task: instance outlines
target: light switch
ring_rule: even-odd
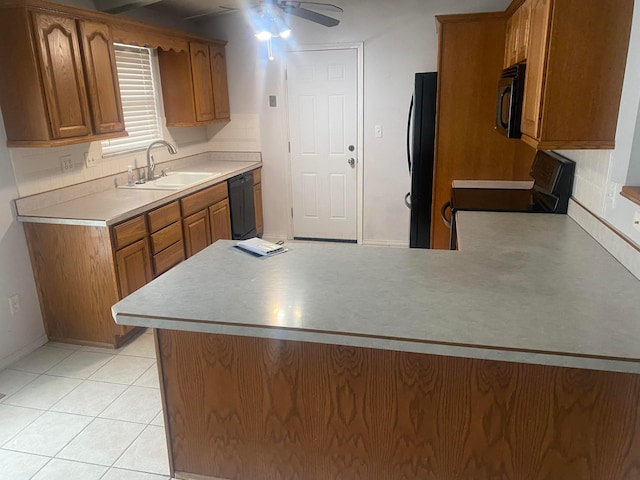
[[[277,105],[277,100],[275,95],[270,95],[269,98],[269,106],[272,107],[276,107]]]
[[[382,125],[375,125],[374,131],[375,133],[375,137],[378,138],[382,138],[383,136],[383,132]]]

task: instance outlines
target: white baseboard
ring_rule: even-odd
[[[0,370],[6,368],[17,361],[36,350],[48,342],[48,337],[43,334],[35,340],[31,342],[17,351],[1,359],[0,360]]]
[[[388,241],[372,240],[363,240],[362,245],[365,246],[380,246],[385,247],[406,248],[409,246],[407,242]]]

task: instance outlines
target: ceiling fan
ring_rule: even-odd
[[[340,21],[336,19],[318,12],[314,10],[322,10],[339,13],[344,11],[341,7],[328,3],[305,1],[277,0],[239,0],[235,1],[231,0],[229,4],[223,5],[219,5],[221,9],[229,11],[246,10],[250,10],[259,15],[266,13],[277,14],[282,13],[296,16],[303,19],[328,27],[333,27],[338,25]],[[210,14],[206,13],[186,18],[191,19]]]

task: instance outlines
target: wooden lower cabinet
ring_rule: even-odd
[[[25,223],[24,228],[28,246],[46,334],[50,340],[117,348],[138,332],[140,328],[120,326],[115,323],[111,315],[111,306],[121,299],[118,277],[126,277],[126,288],[132,288],[137,279],[145,277],[147,272],[139,274],[133,265],[140,261],[139,257],[134,261],[136,253],[129,257],[136,248],[122,250],[124,268],[120,271],[116,264],[116,255],[112,248],[112,240],[109,227],[29,223]]]
[[[155,330],[171,475],[180,478],[331,480],[335,479],[406,480],[630,480],[640,478],[640,375],[632,374],[424,354],[347,346],[169,330]]]
[[[220,239],[232,239],[229,202],[226,182],[223,182],[190,195],[180,200],[181,206],[186,257],[188,258]]]
[[[142,329],[117,325],[111,315],[111,306],[184,260],[220,239],[231,239],[230,210],[226,182],[222,182],[112,226],[91,226],[56,224],[23,223],[46,332],[50,340],[117,348]]]
[[[208,210],[204,209],[184,219],[183,220],[183,228],[186,254],[187,258],[199,252],[211,244],[211,231]]]
[[[116,261],[121,298],[127,296],[151,281],[153,277],[152,273],[149,248],[147,238],[138,241],[126,247],[116,251]]]
[[[232,237],[230,218],[230,208],[228,199],[225,199],[209,207],[209,217],[211,233],[211,243],[221,239],[231,239]]]

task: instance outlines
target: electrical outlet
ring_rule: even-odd
[[[19,295],[16,294],[8,298],[11,315],[13,315],[20,310],[20,302]]]
[[[89,152],[84,152],[84,157],[86,168],[92,168],[97,166],[97,162],[94,156],[89,156]]]
[[[63,173],[66,173],[74,170],[74,166],[71,155],[65,155],[59,157],[60,161],[61,169]]]
[[[382,125],[375,125],[374,130],[376,139],[377,138],[382,138],[383,136],[383,132]]]
[[[634,222],[633,220],[634,228],[639,231],[640,231],[640,211],[636,211],[634,215]]]

